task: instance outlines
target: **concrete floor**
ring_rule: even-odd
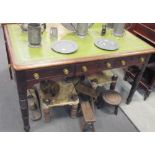
[[[16,132],[22,132],[23,130],[23,126],[20,113],[16,86],[14,81],[9,79],[9,74],[5,49],[3,36],[1,27],[0,30],[0,82],[0,131],[3,132],[9,132],[7,131]],[[35,122],[30,121],[31,127],[31,131],[46,132],[51,131],[60,132],[58,131],[69,132],[76,132],[80,131],[80,118],[72,119],[69,117],[67,112],[65,108],[54,109],[54,118],[51,123],[46,123],[42,120]],[[137,130],[135,127],[129,120],[123,112],[119,109],[118,115],[116,116],[112,114],[108,113],[108,109],[104,109],[100,110],[96,110],[95,113],[96,119],[97,121],[95,125],[96,129],[96,131],[101,132],[136,132]],[[119,85],[118,88],[120,90]],[[128,87],[127,90],[129,90]]]
[[[149,97],[145,102],[144,99],[144,98],[142,94],[141,94],[137,91],[134,96],[133,99],[133,100],[130,105],[126,105],[125,103],[125,99],[127,96],[127,91],[131,86],[130,84],[124,81],[123,80],[123,73],[121,70],[117,70],[117,73],[119,73],[119,80],[118,82],[119,86],[117,87],[119,92],[121,92],[124,97],[124,101],[120,108],[121,108],[135,125],[139,130],[139,131],[144,132],[155,132],[155,97],[155,91],[152,92]]]

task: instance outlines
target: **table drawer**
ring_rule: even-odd
[[[93,61],[95,62],[90,62],[86,63],[76,64],[76,75],[78,76],[79,75],[83,75],[81,74],[86,75],[87,75],[99,72],[100,71],[99,66],[99,65],[98,61]]]
[[[109,59],[102,61],[99,62],[99,66],[100,70],[103,69],[101,70],[106,70],[116,68],[121,68],[130,66],[143,64],[145,62],[146,56],[144,55],[142,56],[138,56],[126,57],[111,59]]]
[[[60,77],[65,77],[63,78],[67,77],[72,76],[75,74],[75,69],[74,65],[67,65],[65,66],[60,66],[48,68],[44,68],[32,70],[28,70],[26,73],[27,79],[30,80],[38,80],[47,78],[51,77],[49,78]]]

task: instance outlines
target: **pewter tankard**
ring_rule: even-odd
[[[77,26],[76,31],[77,35],[82,36],[86,36],[88,32],[88,23],[77,23]]]
[[[78,36],[86,36],[88,32],[89,24],[87,23],[79,23],[75,24],[71,23],[71,25]]]
[[[28,36],[29,46],[32,47],[39,47],[41,44],[41,38],[42,30],[42,26],[44,26],[43,31],[44,31],[46,27],[45,24],[33,23],[29,23],[28,26]]]
[[[124,31],[125,23],[114,23],[113,30],[113,35],[118,37],[122,37],[124,33]]]

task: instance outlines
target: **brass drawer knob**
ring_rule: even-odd
[[[126,61],[122,60],[121,59],[121,63],[124,67],[126,65]]]
[[[65,68],[63,71],[65,75],[68,75],[69,74],[69,70]]]
[[[111,63],[108,63],[106,64],[107,68],[111,68],[112,64],[111,66]]]
[[[142,63],[143,63],[145,59],[142,57],[140,59],[141,64]]]
[[[87,70],[88,70],[86,66],[82,66],[82,70],[83,72],[87,72]]]
[[[34,73],[33,75],[34,79],[38,80],[40,77],[38,73]]]

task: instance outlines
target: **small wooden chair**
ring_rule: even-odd
[[[102,94],[102,99],[105,105],[106,104],[107,104],[114,107],[114,114],[117,115],[118,111],[119,104],[121,103],[122,99],[121,95],[117,92],[113,90],[108,90],[110,91],[106,91],[106,92]]]
[[[81,102],[80,103],[81,109],[83,116],[82,125],[81,129],[83,130],[81,131],[95,131],[94,123],[96,122],[94,114],[91,106],[89,102],[87,101],[83,101]]]
[[[114,74],[110,71],[104,71],[99,74],[97,74],[93,76],[88,77],[89,79],[92,83],[93,87],[94,88],[96,89],[96,93],[99,94],[97,100],[96,99],[95,103],[98,109],[102,107],[106,104],[106,105],[110,105],[114,107],[115,108],[114,112],[117,116],[119,104],[121,103],[122,98],[120,94],[118,92],[114,91],[115,89],[118,77],[118,76]],[[105,84],[109,84],[110,86],[108,91],[104,86]]]

